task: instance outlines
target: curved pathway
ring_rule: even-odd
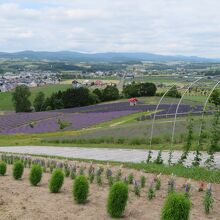
[[[146,160],[147,154],[147,150],[131,149],[120,149],[98,148],[94,148],[72,147],[64,147],[42,146],[12,146],[10,147],[0,147],[0,152],[5,152],[25,154],[47,155],[50,156],[60,156],[70,158],[90,159],[108,161],[131,162],[137,163]],[[173,162],[177,162],[177,161],[182,153],[181,151],[174,151],[173,156]],[[216,153],[215,156],[216,166],[220,169],[220,153]],[[190,152],[189,156],[186,162],[186,164],[190,165],[194,157],[193,152]],[[165,163],[167,163],[168,157],[168,151],[163,151],[162,156]],[[153,149],[153,159],[155,159],[157,155],[158,151]],[[207,153],[203,152],[203,156],[202,165],[207,157]]]

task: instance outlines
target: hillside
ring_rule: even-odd
[[[68,51],[49,52],[47,51],[20,51],[22,52],[8,53],[4,52],[0,52],[0,58],[3,59],[19,59],[42,60],[55,60],[85,62],[93,62],[97,61],[102,62],[113,62],[118,61],[116,62],[137,61],[174,61],[197,62],[216,62],[220,61],[220,59],[212,59],[204,58],[193,56],[173,56],[163,55],[148,53],[115,53],[111,52],[105,53],[83,53]]]

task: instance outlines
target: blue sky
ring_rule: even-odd
[[[220,58],[220,15],[219,11],[220,5],[220,0],[135,0],[43,0],[6,0],[8,1],[0,0],[0,51],[41,50],[56,51],[63,50],[67,50],[87,52],[105,52],[109,51],[118,52],[145,52],[174,55],[176,54],[187,55],[195,55],[205,57],[216,57]]]

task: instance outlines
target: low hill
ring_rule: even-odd
[[[219,62],[220,60],[220,59],[212,59],[204,58],[193,56],[173,56],[163,55],[148,53],[115,53],[111,52],[105,53],[83,53],[68,51],[49,52],[47,51],[20,51],[22,52],[8,53],[4,52],[0,52],[0,58],[5,59],[19,59],[42,60],[60,60],[65,61],[88,62],[113,62],[118,61],[116,62],[139,61],[159,61],[163,62],[168,61],[175,61],[198,62]]]

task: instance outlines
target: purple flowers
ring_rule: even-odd
[[[53,132],[61,130],[57,121],[59,120],[63,121],[68,122],[68,126],[67,126],[62,130],[79,130],[85,128],[104,122],[123,116],[125,116],[133,113],[149,111],[155,110],[156,105],[150,105],[140,104],[135,106],[131,106],[126,102],[118,102],[120,103],[115,103],[95,105],[90,106],[65,109],[58,110],[45,112],[25,113],[10,113],[0,117],[0,134],[12,134],[23,133],[27,134],[36,133]],[[163,104],[158,108],[162,111],[156,113],[156,117],[170,117],[170,115],[174,115],[177,105]],[[178,112],[184,114],[188,114],[191,109],[189,105],[181,105]],[[152,115],[143,116],[140,120],[148,119],[153,117],[153,113]],[[197,111],[201,109],[198,105],[193,111]]]

